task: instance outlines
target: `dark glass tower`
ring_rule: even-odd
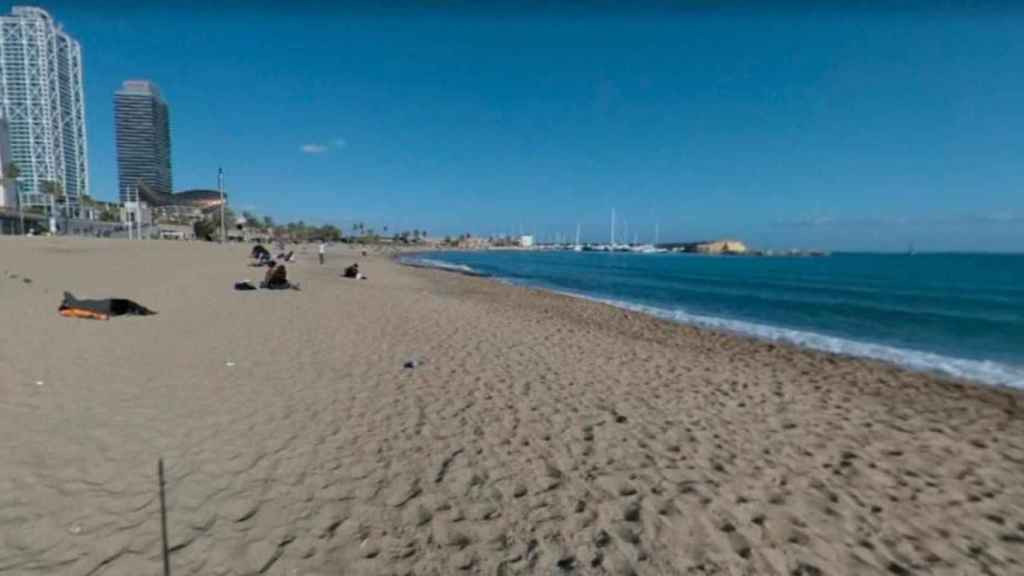
[[[170,194],[172,190],[171,161],[171,150],[168,107],[161,97],[159,89],[154,83],[147,81],[125,81],[115,96],[115,117],[119,191],[121,201],[135,200],[137,188],[143,187],[157,194]]]

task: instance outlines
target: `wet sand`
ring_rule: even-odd
[[[235,280],[258,280],[262,269],[246,268],[247,246],[216,246],[196,243],[0,238],[0,574],[147,575],[161,574],[157,458],[165,459],[172,571],[174,575],[495,574],[1023,574],[1024,566],[1024,405],[1021,394],[904,371],[881,363],[845,358],[670,323],[582,300],[437,271],[400,267],[383,254],[363,258],[334,247],[321,268],[311,245],[289,269],[302,291],[234,292]],[[98,321],[64,319],[55,313],[64,289],[83,297],[126,296],[160,312],[158,316]],[[369,281],[339,279],[342,268],[357,259]]]

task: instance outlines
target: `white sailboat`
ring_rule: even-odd
[[[577,223],[576,232],[575,243],[573,247],[573,251],[578,252],[582,252],[583,248],[580,242],[580,232],[581,228],[579,223]]]
[[[611,232],[610,237],[609,250],[614,250],[616,245],[615,236],[616,213],[614,208],[612,208],[611,215]]]

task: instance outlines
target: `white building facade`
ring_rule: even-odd
[[[0,16],[0,114],[8,123],[12,160],[19,170],[18,187],[23,206],[52,206],[44,191],[53,187],[48,182],[58,183],[66,196],[67,205],[77,212],[80,197],[89,193],[89,186],[81,48],[78,42],[64,31],[46,11],[36,7],[14,6],[9,14]]]

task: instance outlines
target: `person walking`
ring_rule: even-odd
[[[318,253],[319,259],[319,264],[323,266],[325,258],[326,243],[325,241],[321,241],[319,245]]]

